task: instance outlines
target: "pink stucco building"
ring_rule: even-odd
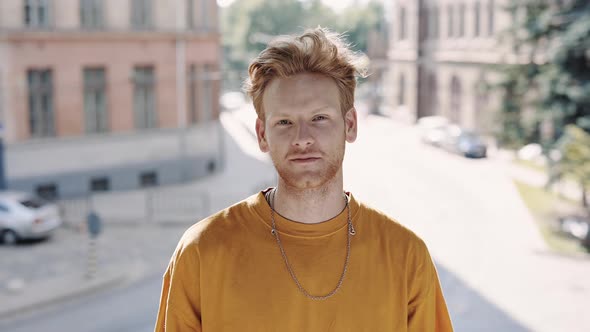
[[[8,144],[7,155],[8,183],[22,189],[38,190],[40,185],[30,178],[34,177],[59,193],[65,187],[55,175],[72,179],[66,174],[85,174],[111,168],[120,168],[150,162],[146,156],[171,158],[164,144],[147,145],[141,143],[147,139],[156,141],[174,130],[181,130],[192,135],[207,137],[213,146],[196,146],[188,152],[205,158],[208,165],[216,156],[215,140],[209,132],[218,124],[218,97],[220,89],[220,36],[216,0],[1,0],[0,5],[0,120],[3,126],[3,141]],[[99,147],[101,151],[122,151],[122,143],[137,147],[130,151],[104,155],[99,167],[91,167],[83,163],[69,161],[67,157],[82,153],[90,153]],[[60,162],[52,161],[47,165],[32,165],[31,161],[57,158],[65,159]],[[90,179],[81,179],[80,186],[85,187]],[[72,194],[81,190],[64,191]]]

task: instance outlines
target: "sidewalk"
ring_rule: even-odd
[[[516,157],[512,151],[500,150],[497,156],[504,163],[509,174],[514,179],[520,181],[532,186],[540,188],[545,188],[548,181],[548,177],[546,172],[539,171],[529,167],[516,164]],[[564,197],[573,201],[577,204],[581,203],[582,195],[580,186],[570,180],[566,179],[558,182],[552,186],[551,191],[555,192]]]
[[[113,288],[130,284],[146,276],[163,273],[178,240],[188,225],[163,226],[159,225],[111,225],[105,227],[103,232],[96,241],[96,271],[91,279],[87,277],[88,265],[88,235],[80,230],[71,228],[61,228],[47,240],[0,248],[3,265],[9,267],[0,270],[0,322],[24,316],[41,309]]]
[[[110,271],[100,271],[97,276],[91,279],[86,279],[81,272],[79,275],[73,274],[47,279],[30,284],[26,284],[22,279],[12,279],[13,289],[6,293],[0,295],[0,321],[17,315],[21,315],[39,308],[49,306],[53,304],[70,300],[82,296],[87,295],[122,284],[124,281],[128,281],[128,275],[124,271],[117,269],[113,269]]]

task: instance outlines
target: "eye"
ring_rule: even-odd
[[[325,116],[323,115],[319,115],[313,118],[314,121],[319,121],[329,119]]]
[[[291,124],[292,123],[288,120],[284,119],[277,121],[277,125],[283,126]]]

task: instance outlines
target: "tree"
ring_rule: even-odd
[[[384,15],[385,11],[382,3],[373,1],[364,6],[352,6],[345,9],[340,17],[336,27],[340,32],[344,32],[357,50],[367,53],[369,41],[368,42],[369,36],[371,30],[385,31],[387,29]]]
[[[567,125],[563,134],[556,143],[556,147],[559,152],[560,158],[552,163],[551,172],[549,186],[567,176],[579,183],[582,193],[582,204],[590,213],[587,196],[587,190],[590,189],[590,136],[587,132],[575,125]]]
[[[305,28],[319,25],[333,27],[336,22],[334,14],[319,0],[300,1],[296,0],[242,0],[234,2],[222,11],[222,27],[223,43],[230,70],[244,70],[250,60],[263,49],[270,40],[278,35],[289,34],[299,32]]]
[[[567,124],[574,124],[590,133],[590,2],[586,0],[513,0],[507,8],[512,14],[515,24],[504,34],[511,36],[514,53],[527,55],[528,59],[526,63],[509,64],[501,67],[504,78],[499,86],[505,91],[501,116],[504,130],[500,134],[500,140],[507,144],[519,144],[533,142],[543,142],[547,151],[563,133]],[[540,127],[547,122],[553,125],[548,137],[544,137]],[[531,120],[527,126],[524,111],[528,107],[532,112]]]
[[[368,41],[368,31],[379,28],[384,29],[385,25],[384,11],[381,4],[372,2],[365,6],[353,6],[345,9],[341,15],[337,15],[320,0],[241,0],[234,2],[222,11],[222,39],[224,51],[224,85],[237,88],[240,82],[245,79],[247,66],[250,60],[263,50],[271,39],[279,35],[286,34],[301,33],[304,29],[319,26],[326,27],[334,31],[346,34],[348,40],[356,51],[366,52]]]

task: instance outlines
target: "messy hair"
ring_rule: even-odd
[[[302,73],[315,73],[324,75],[333,79],[339,89],[341,110],[343,114],[353,107],[357,76],[364,77],[366,73],[363,65],[364,60],[361,55],[353,52],[342,36],[323,28],[308,29],[301,35],[281,36],[274,40],[253,60],[248,69],[249,77],[244,86],[244,90],[252,100],[259,119],[264,120],[263,94],[270,81],[277,77],[285,78]]]

